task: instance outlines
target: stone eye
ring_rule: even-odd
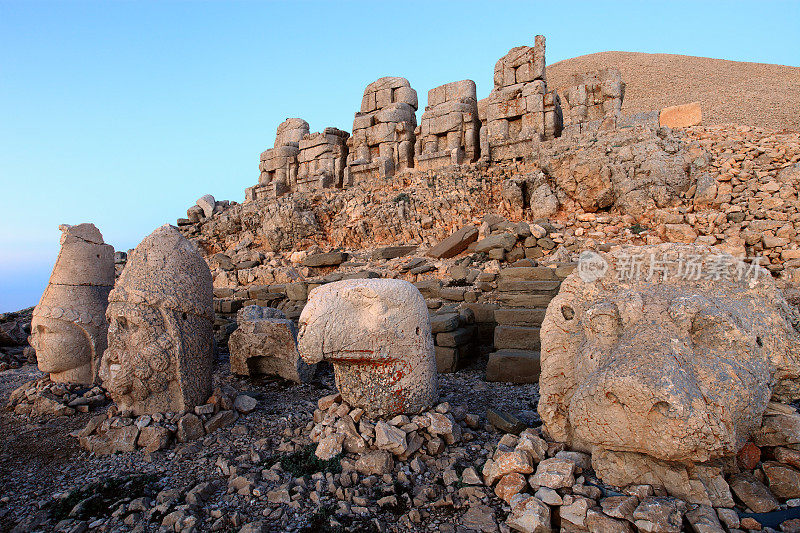
[[[568,321],[573,319],[575,315],[575,312],[573,308],[567,305],[562,305],[561,310],[562,315],[564,319]]]

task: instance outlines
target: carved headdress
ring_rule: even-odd
[[[100,358],[106,347],[107,322],[105,314],[109,292],[114,284],[114,251],[112,246],[104,243],[101,233],[93,224],[85,223],[73,226],[65,224],[58,227],[62,231],[60,251],[47,286],[33,313],[34,318],[61,320],[75,324],[85,335],[90,347],[91,379],[96,382]],[[42,354],[47,357],[60,357],[57,353]],[[47,346],[46,350],[55,351],[57,347]],[[34,344],[37,332],[33,330]]]
[[[101,378],[119,407],[141,414],[163,411],[180,411],[203,403],[210,393],[213,346],[213,291],[211,275],[208,266],[195,247],[172,226],[164,225],[145,238],[130,255],[126,267],[109,296],[108,318],[110,324],[108,349],[102,363]],[[123,326],[131,320],[138,321],[136,334]]]

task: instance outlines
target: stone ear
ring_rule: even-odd
[[[613,344],[620,337],[622,326],[619,309],[615,303],[606,301],[595,304],[585,312],[583,322],[585,335],[591,340],[597,343],[608,345]]]

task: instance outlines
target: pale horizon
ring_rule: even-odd
[[[490,6],[471,2],[405,3],[401,6],[357,3],[194,3],[0,2],[0,180],[8,205],[0,226],[0,313],[34,306],[46,284],[59,249],[59,224],[94,223],[114,249],[126,251],[163,223],[174,224],[200,196],[210,193],[218,200],[243,201],[245,188],[257,183],[259,153],[272,146],[277,125],[287,117],[303,117],[316,132],[330,125],[350,132],[365,85],[387,74],[407,78],[419,95],[421,116],[429,89],[451,81],[474,79],[481,99],[490,92],[494,63],[512,47],[533,43],[535,34],[545,34],[547,64],[583,55],[613,50],[684,55],[800,67],[800,49],[790,45],[800,23],[800,8],[795,2],[768,2],[758,6],[763,13],[755,18],[745,4],[715,2],[655,4],[621,3],[610,6],[579,2],[570,4],[570,15],[553,3],[496,2]],[[746,39],[730,28],[749,29]]]

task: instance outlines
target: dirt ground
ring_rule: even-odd
[[[309,442],[305,431],[318,399],[334,390],[333,375],[330,367],[320,368],[313,383],[296,385],[277,379],[241,379],[231,375],[226,361],[221,360],[215,370],[215,383],[224,382],[257,398],[259,403],[255,411],[200,441],[175,445],[165,450],[149,454],[142,451],[102,457],[90,455],[78,446],[78,439],[68,434],[84,426],[95,413],[79,414],[69,417],[28,419],[3,408],[0,414],[0,531],[9,531],[15,526],[33,530],[52,530],[55,521],[47,513],[48,505],[61,495],[113,476],[153,475],[158,478],[158,490],[188,489],[204,481],[213,481],[218,489],[199,513],[201,524],[199,531],[209,530],[215,513],[240,517],[239,522],[268,519],[269,530],[301,531],[313,516],[317,506],[303,506],[292,514],[283,513],[280,507],[264,498],[243,497],[225,490],[230,477],[220,473],[220,459],[239,465],[239,472],[246,471],[254,453],[261,461],[280,450],[297,448]],[[474,360],[473,365],[454,374],[439,374],[440,400],[465,406],[468,412],[479,415],[485,425],[487,407],[510,411],[532,426],[539,422],[535,408],[538,395],[537,385],[489,384],[483,380],[485,357]],[[32,364],[0,373],[0,402],[5,405],[11,392],[20,385],[41,375]],[[129,524],[109,518],[101,525],[97,519],[91,531],[111,531],[122,530],[151,531],[147,523]],[[478,429],[472,445],[473,450],[492,449],[500,435],[489,429]],[[472,460],[477,464],[486,459],[463,448],[455,448],[461,462]],[[417,530],[439,528],[432,514]],[[38,526],[37,518],[51,520]],[[389,524],[398,517],[386,517]],[[437,461],[447,457],[446,452]],[[273,487],[265,485],[263,491]]]

